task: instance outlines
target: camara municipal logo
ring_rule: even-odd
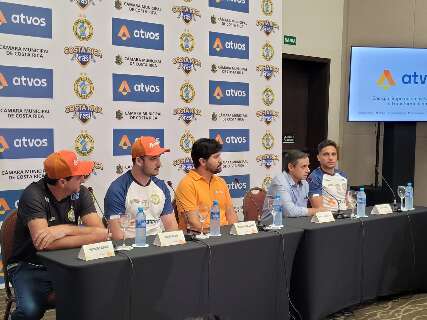
[[[7,97],[41,98],[53,98],[53,70],[51,69],[34,68],[10,66],[4,66],[0,65],[0,96]]]
[[[16,4],[4,2],[0,2],[0,33],[45,38],[52,39],[52,10],[47,8]]]

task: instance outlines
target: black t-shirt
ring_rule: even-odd
[[[79,198],[73,201],[70,196],[59,201],[52,195],[43,178],[37,182],[30,184],[24,191],[19,201],[15,234],[12,257],[9,260],[9,264],[21,261],[41,264],[36,254],[36,249],[33,244],[27,223],[34,218],[45,218],[48,222],[48,226],[52,226],[62,224],[72,224],[77,225],[78,221],[78,217],[81,217],[89,213],[96,212],[92,198],[88,190],[83,186],[80,187]]]

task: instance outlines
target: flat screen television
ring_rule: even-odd
[[[357,47],[351,47],[348,113],[348,121],[378,122],[404,122],[427,121],[427,49],[417,48],[358,47]]]

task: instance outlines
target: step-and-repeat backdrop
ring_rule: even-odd
[[[223,177],[228,183],[238,214],[242,219],[242,197],[250,187],[268,185],[272,177],[281,170],[281,71],[282,1],[276,0],[115,0],[16,1],[0,1],[0,221],[17,208],[21,191],[30,183],[43,177],[43,159],[54,150],[73,149],[81,158],[96,161],[95,170],[85,185],[92,186],[100,205],[110,182],[131,167],[130,147],[134,139],[142,135],[152,135],[172,151],[162,156],[162,166],[159,177],[176,185],[192,166],[190,153],[193,142],[200,137],[212,137],[223,143]]]

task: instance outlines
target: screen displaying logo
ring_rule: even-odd
[[[3,191],[0,191],[0,221],[3,221],[5,217],[13,211],[17,209],[20,197],[23,191],[24,190],[7,190]]]
[[[249,106],[249,83],[237,82],[216,81],[210,80],[209,83],[209,104],[220,105],[238,105]]]
[[[209,7],[219,8],[222,9],[240,12],[249,13],[249,0],[209,0]]]
[[[145,22],[113,18],[112,21],[112,45],[121,46],[159,50],[164,50],[164,26],[160,24],[149,23]]]
[[[209,137],[216,140],[223,145],[222,152],[235,152],[250,151],[249,129],[209,129]]]
[[[233,198],[240,198],[244,197],[245,193],[250,189],[250,175],[232,175],[230,176],[221,176],[226,182],[229,189],[230,195]]]
[[[53,153],[54,147],[53,129],[30,129],[0,128],[0,159],[15,159],[38,158],[44,158]]]
[[[135,140],[141,136],[152,136],[156,138],[159,142],[163,148],[164,142],[164,129],[113,129],[113,156],[131,155],[131,146]]]
[[[245,36],[236,35],[228,34],[213,32],[209,32],[209,56],[227,57],[232,58],[245,59],[249,59],[249,37]]]
[[[4,66],[0,65],[0,96],[9,97],[41,98],[53,98],[53,69],[31,68],[26,67]]]
[[[113,74],[113,101],[125,101],[148,102],[164,102],[164,77],[122,74]]]
[[[52,38],[52,10],[45,8],[1,2],[0,3],[0,33],[46,38]]]

